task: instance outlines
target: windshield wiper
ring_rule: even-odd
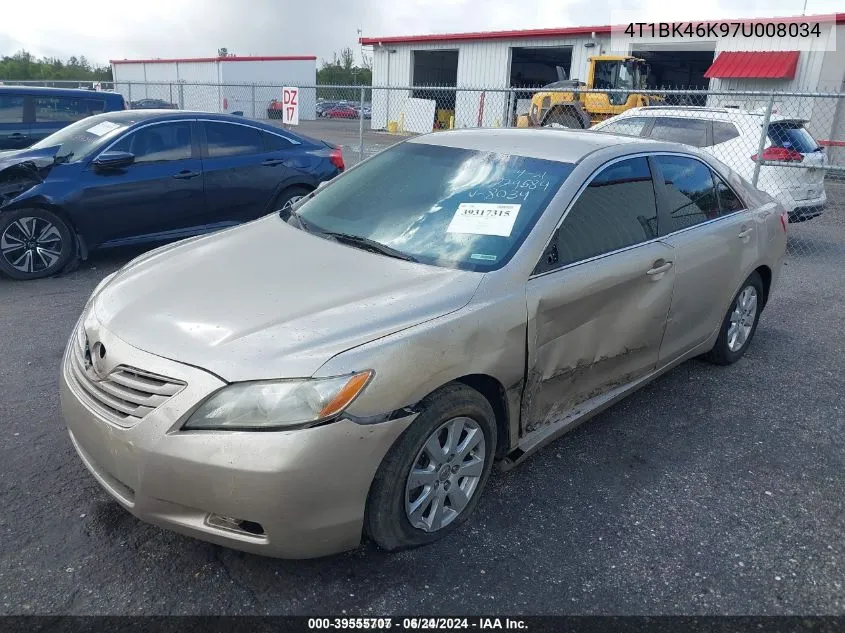
[[[410,262],[418,262],[419,260],[412,256],[392,248],[386,245],[371,239],[360,236],[350,234],[325,231],[321,231],[320,234],[326,236],[331,237],[342,243],[380,254]]]

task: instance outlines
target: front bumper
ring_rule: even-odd
[[[139,519],[203,540],[254,553],[287,558],[303,558],[327,555],[355,547],[360,543],[367,495],[377,468],[397,437],[406,429],[415,415],[367,426],[344,419],[311,429],[276,432],[243,432],[179,431],[184,419],[204,399],[226,383],[209,373],[138,350],[89,320],[84,325],[107,349],[110,368],[129,366],[185,382],[185,388],[138,421],[117,423],[93,404],[72,367],[74,332],[63,360],[60,384],[62,411],[75,449],[92,475],[115,500]]]

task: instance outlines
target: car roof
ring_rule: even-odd
[[[0,94],[23,94],[53,96],[70,96],[91,98],[102,95],[106,98],[123,98],[119,93],[86,89],[57,88],[22,85],[0,85]]]
[[[762,111],[750,111],[737,108],[725,108],[698,106],[644,106],[630,109],[608,120],[626,117],[641,116],[657,117],[662,116],[675,116],[689,118],[697,118],[711,120],[721,120],[733,122],[737,122],[747,117],[749,123],[754,122],[761,124],[766,113]],[[806,123],[808,119],[801,116],[794,116],[778,112],[775,108],[770,116],[770,122],[787,121],[798,121]]]
[[[623,145],[643,145],[646,151],[652,151],[665,144],[647,139],[609,134],[597,134],[592,131],[539,128],[508,128],[504,129],[476,128],[429,133],[409,140],[409,142],[494,152],[504,152],[517,155],[569,163],[576,163],[589,154],[608,147]],[[637,151],[632,147],[625,147],[626,153],[630,150]]]

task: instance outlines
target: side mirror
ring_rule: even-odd
[[[134,163],[135,157],[133,153],[120,151],[107,151],[100,154],[93,162],[94,167],[98,170],[106,171],[126,167]]]

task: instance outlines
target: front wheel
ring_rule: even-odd
[[[754,272],[745,281],[735,297],[723,320],[720,332],[715,345],[712,350],[703,356],[704,359],[719,365],[729,365],[739,360],[745,353],[755,333],[763,306],[764,291],[762,281],[758,273]]]
[[[20,209],[9,213],[0,213],[0,271],[15,279],[24,280],[43,278],[58,273],[67,266],[76,255],[76,246],[73,233],[65,222],[55,214],[44,209]]]
[[[365,522],[367,534],[383,549],[393,551],[423,545],[440,539],[455,529],[469,517],[476,507],[491,470],[496,447],[495,416],[487,399],[475,390],[460,384],[452,384],[441,389],[425,399],[420,405],[421,413],[391,449],[377,472],[368,499]]]

